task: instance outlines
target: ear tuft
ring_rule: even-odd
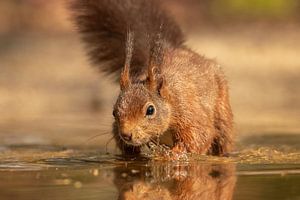
[[[128,87],[131,83],[130,76],[130,67],[133,53],[134,39],[134,33],[129,29],[128,29],[126,41],[125,58],[125,64],[121,73],[120,80],[120,84],[121,90],[123,90]]]

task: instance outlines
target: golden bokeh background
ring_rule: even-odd
[[[0,0],[0,136],[3,144],[56,144],[73,145],[84,144],[88,138],[105,130],[109,131],[112,119],[111,114],[111,108],[118,93],[118,85],[109,80],[113,78],[101,75],[95,67],[91,67],[85,54],[84,47],[70,20],[65,0]],[[215,58],[222,65],[229,80],[231,99],[235,117],[236,131],[239,139],[251,135],[274,134],[300,134],[300,126],[300,3],[296,0],[267,0],[263,1],[257,0],[189,0],[185,1],[175,0],[163,0],[167,11],[173,14],[186,34],[187,44],[194,50],[211,58]],[[109,136],[92,141],[87,145],[98,145],[105,144]]]

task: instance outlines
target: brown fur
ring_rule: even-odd
[[[203,154],[223,155],[231,150],[233,139],[232,128],[233,120],[228,93],[228,87],[223,72],[216,62],[199,55],[185,47],[183,43],[183,37],[179,28],[160,6],[157,1],[143,0],[118,0],[76,0],[72,5],[76,21],[84,39],[90,47],[90,54],[95,63],[102,63],[101,67],[106,71],[114,72],[123,68],[120,78],[121,91],[114,108],[115,119],[114,132],[117,143],[121,150],[125,155],[140,153],[140,147],[159,138],[167,132],[171,132],[174,145],[173,152],[189,152]],[[149,104],[155,107],[155,113],[150,116],[145,115]]]

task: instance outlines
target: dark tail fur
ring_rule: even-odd
[[[166,13],[160,6],[158,1],[154,0],[71,0],[71,9],[73,13],[73,18],[81,34],[83,39],[86,44],[91,61],[98,66],[103,71],[109,73],[118,72],[124,66],[125,60],[126,36],[129,29],[134,33],[134,42],[131,63],[131,74],[139,74],[148,63],[151,58],[151,51],[159,43],[157,40],[161,40],[166,45],[170,47],[177,47],[183,44],[184,39],[181,30],[173,20]]]

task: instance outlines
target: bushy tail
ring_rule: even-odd
[[[180,29],[174,21],[166,13],[160,6],[159,2],[155,0],[71,0],[71,9],[73,18],[83,39],[86,44],[89,56],[92,62],[103,71],[109,73],[118,72],[124,65],[126,56],[125,53],[127,33],[129,29],[134,34],[134,42],[131,61],[131,73],[135,73],[148,64],[151,54],[151,49],[158,43],[157,38],[165,43],[170,47],[179,47],[184,41],[182,33]]]

